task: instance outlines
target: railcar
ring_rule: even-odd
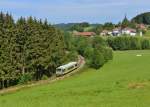
[[[71,62],[65,65],[59,66],[61,67],[56,68],[56,76],[61,76],[70,72],[78,68],[78,63],[76,62]]]

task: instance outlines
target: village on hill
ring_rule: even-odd
[[[131,21],[128,20],[126,16],[125,17],[122,22],[118,23],[119,24],[114,24],[110,22],[108,22],[102,25],[93,26],[86,22],[74,24],[71,28],[72,34],[76,36],[91,37],[98,35],[99,36],[141,36],[141,37],[148,31],[149,27],[148,25],[141,23],[140,24],[136,23],[135,22],[131,20]]]

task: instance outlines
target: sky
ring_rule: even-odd
[[[15,20],[22,16],[26,17],[31,16],[44,19],[46,18],[51,24],[65,23],[84,22],[97,23],[101,23],[110,22],[117,23],[123,19],[125,15],[126,14],[129,19],[130,19],[140,13],[146,12],[150,11],[150,0],[0,0],[0,11],[7,12],[11,13],[14,16]]]

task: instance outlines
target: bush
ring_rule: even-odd
[[[66,63],[72,61],[76,61],[78,58],[78,53],[75,51],[72,51],[68,52],[65,54],[63,59],[62,59],[64,63]]]
[[[141,48],[141,43],[140,38],[134,37],[132,37],[130,38],[131,42],[131,46],[130,46],[132,50],[140,50]]]
[[[146,39],[142,39],[144,40],[141,40],[142,48],[143,49],[150,49],[150,40]]]
[[[104,48],[104,55],[103,53],[106,63],[108,60],[112,60],[113,58],[113,52],[111,48]]]
[[[27,74],[22,75],[19,79],[18,84],[23,84],[27,83],[32,80],[32,76],[33,78],[32,74],[27,73]]]
[[[101,46],[102,47],[106,47],[107,45],[106,41],[101,37],[97,36],[95,36],[92,41],[93,48],[96,48]]]
[[[95,49],[92,56],[91,57],[89,63],[90,67],[92,67],[96,69],[98,69],[104,65],[105,61],[104,57],[102,53],[100,53],[100,51]]]
[[[86,58],[90,58],[93,54],[94,49],[91,47],[86,47],[84,51],[84,57]]]
[[[84,37],[79,37],[75,38],[75,39],[74,43],[77,51],[80,55],[84,56],[84,52],[86,48],[90,46],[90,43],[88,39]]]
[[[107,42],[109,46],[113,48],[113,50],[135,50],[146,49],[150,49],[150,39],[146,38],[135,37],[127,36],[122,36],[118,37],[111,37],[107,38]]]
[[[48,78],[48,76],[47,75],[43,75],[42,78],[42,80],[47,80]]]
[[[117,50],[116,49],[115,45],[116,46],[114,43],[114,38],[110,36],[107,38],[107,44],[108,44],[110,48],[111,46],[113,50]]]

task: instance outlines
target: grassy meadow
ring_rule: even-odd
[[[114,59],[106,64],[101,69],[97,70],[87,68],[81,73],[77,74],[73,76],[60,81],[55,82],[50,84],[38,86],[21,90],[13,93],[3,94],[5,95],[0,95],[0,107],[148,107],[150,104],[150,51],[147,50],[143,51],[120,51],[114,52]],[[143,56],[135,56],[140,53]]]

